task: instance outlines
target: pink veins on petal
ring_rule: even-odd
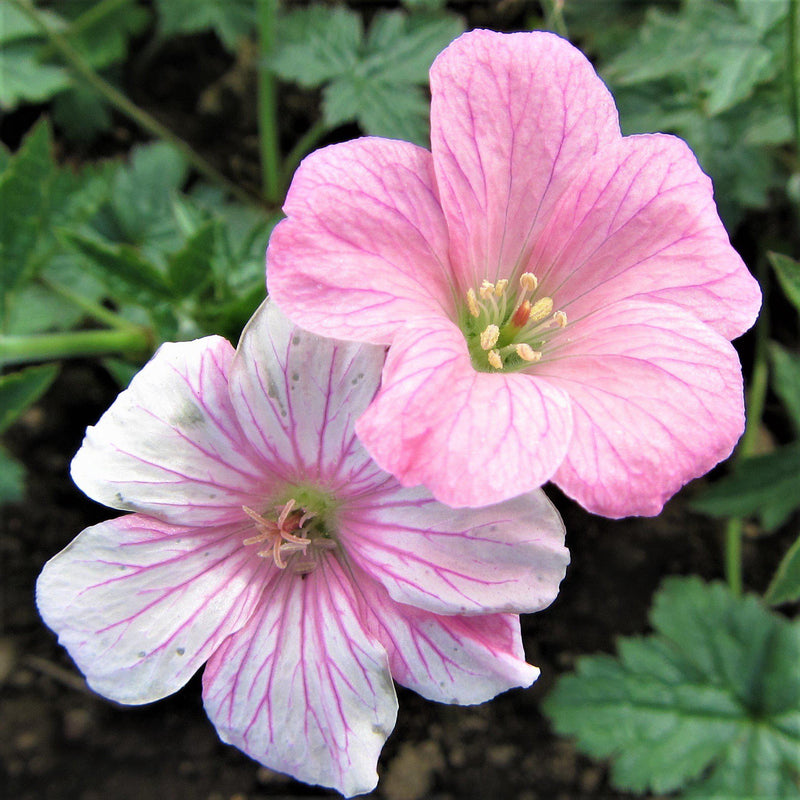
[[[441,702],[477,703],[515,686],[531,685],[539,671],[524,660],[517,614],[546,607],[554,598],[568,559],[561,520],[540,490],[473,512],[448,509],[422,488],[406,488],[373,461],[355,435],[355,421],[375,397],[385,356],[384,347],[321,339],[292,325],[269,300],[248,324],[236,351],[219,336],[162,347],[87,435],[71,469],[76,483],[96,500],[131,513],[88,528],[46,565],[37,583],[37,602],[42,615],[96,691],[116,701],[135,704],[155,701],[179,689],[204,663],[204,705],[221,738],[271,768],[352,796],[375,788],[377,756],[395,723],[397,704],[392,679]]]
[[[356,428],[374,460],[406,485],[423,484],[440,500],[454,506],[479,506],[498,502],[552,481],[591,511],[611,516],[657,513],[673,492],[729,455],[743,428],[742,378],[738,358],[730,343],[753,323],[760,305],[760,289],[733,248],[716,211],[711,183],[682,139],[660,134],[622,137],[612,97],[585,57],[567,42],[552,34],[473,31],[459,38],[438,56],[431,70],[431,151],[402,142],[370,137],[327,147],[306,158],[296,173],[267,254],[268,285],[274,299],[295,322],[317,333],[390,346],[380,390]]]

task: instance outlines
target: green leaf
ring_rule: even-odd
[[[141,369],[141,365],[135,365],[121,359],[113,358],[107,358],[102,360],[102,364],[116,382],[121,389],[126,389],[134,376]]]
[[[70,74],[62,67],[40,63],[38,59],[39,44],[25,40],[1,46],[0,52],[0,109],[8,111],[23,103],[41,103],[50,99],[71,84]]]
[[[198,228],[187,240],[182,248],[168,257],[168,278],[173,288],[174,296],[179,299],[183,297],[198,294],[211,280],[213,276],[211,260],[216,238],[217,225],[215,221],[210,220]]]
[[[156,0],[159,18],[159,29],[162,36],[167,37],[179,34],[193,33],[208,29],[213,29],[226,49],[231,52],[235,52],[241,38],[251,35],[255,27],[254,4],[252,0]]]
[[[0,434],[4,431],[33,403],[46,391],[55,379],[58,373],[58,365],[43,365],[30,367],[0,376]]]
[[[2,448],[0,448],[0,505],[10,502],[17,502],[23,499],[25,471],[23,466],[17,460],[12,457]]]
[[[778,278],[782,289],[786,296],[800,313],[800,262],[793,259],[788,256],[778,253],[770,252],[768,256]]]
[[[764,601],[772,605],[779,605],[783,603],[796,601],[800,600],[800,538],[798,538],[790,548],[782,560],[764,596]]]
[[[741,517],[755,514],[759,517],[763,528],[768,531],[773,530],[781,525],[796,508],[800,507],[800,442],[795,442],[764,455],[752,457],[741,461],[733,473],[714,484],[691,503],[692,508],[713,517]]]
[[[83,85],[76,85],[59,94],[54,100],[52,112],[55,124],[63,130],[68,139],[78,143],[91,141],[100,133],[111,128],[112,120],[111,111],[96,92]]]
[[[800,765],[800,622],[791,623],[763,607],[754,597],[735,598],[723,584],[706,584],[696,578],[666,580],[657,594],[651,614],[654,636],[620,639],[617,658],[598,656],[579,659],[576,673],[562,677],[544,705],[558,732],[577,737],[578,749],[592,756],[612,759],[612,783],[622,789],[660,793],[688,790],[687,796],[709,798],[799,797]]]
[[[796,431],[800,434],[800,354],[791,352],[775,342],[769,342],[769,352],[772,369],[772,384],[776,393],[781,400],[790,417]]]

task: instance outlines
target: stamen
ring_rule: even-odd
[[[499,370],[503,368],[503,363],[499,352],[496,348],[488,353],[488,361],[491,366],[495,369]]]
[[[530,322],[536,322],[548,317],[552,313],[553,305],[553,300],[549,297],[542,297],[534,303],[530,310],[530,314],[528,320]]]
[[[520,343],[516,345],[516,352],[519,357],[525,361],[530,362],[535,362],[540,360],[542,356],[542,353],[534,350],[528,343]]]
[[[567,316],[565,312],[561,311],[557,311],[554,315],[554,320],[558,326],[558,327],[562,328],[566,327],[567,323]]]
[[[498,326],[490,323],[480,335],[480,343],[483,350],[488,350],[493,349],[499,338],[500,331]]]
[[[495,287],[495,294],[498,298],[502,296],[509,283],[508,279],[500,279],[497,283]]]
[[[475,292],[471,287],[467,292],[467,304],[469,312],[472,316],[477,318],[480,314],[480,312]]]
[[[479,289],[479,293],[482,299],[488,299],[495,291],[495,285],[488,281],[484,279],[480,288]]]
[[[529,272],[526,272],[521,275],[519,280],[521,288],[526,292],[534,292],[538,286],[538,280],[534,274]]]

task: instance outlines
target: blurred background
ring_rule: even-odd
[[[684,489],[657,518],[614,521],[593,517],[548,486],[566,524],[573,561],[557,601],[546,611],[522,618],[527,658],[543,670],[535,686],[469,709],[436,705],[400,688],[400,716],[381,758],[378,799],[510,797],[518,800],[634,797],[603,761],[592,760],[555,732],[540,703],[583,654],[614,653],[617,637],[647,633],[650,601],[665,575],[691,575],[737,583],[730,542],[739,542],[744,590],[775,593],[773,574],[798,535],[800,484],[800,325],[798,111],[800,71],[797,4],[788,0],[566,0],[294,2],[269,0],[1,0],[0,5],[0,429],[0,599],[0,757],[9,799],[40,800],[161,797],[212,800],[337,796],[270,772],[219,741],[203,712],[198,676],[174,697],[148,707],[124,708],[95,696],[37,615],[32,588],[45,561],[110,512],[83,497],[69,479],[69,461],[92,425],[161,342],[218,333],[234,341],[264,294],[264,250],[295,166],[313,148],[370,133],[428,144],[427,70],[436,54],[465,29],[552,30],[568,38],[589,56],[617,99],[624,133],[668,131],[686,139],[715,185],[716,200],[732,241],[765,289],[765,312],[758,327],[736,343],[751,390],[751,420],[736,471],[727,465]],[[797,611],[797,596],[780,596],[784,615]]]

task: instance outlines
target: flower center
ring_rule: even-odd
[[[336,504],[327,495],[308,489],[300,488],[295,490],[286,502],[276,505],[272,512],[260,513],[245,505],[241,508],[255,524],[256,534],[243,540],[244,545],[266,545],[256,553],[261,557],[271,559],[279,569],[290,568],[292,572],[303,574],[313,571],[318,564],[323,553],[336,549],[339,545],[331,532],[332,513]]]
[[[465,336],[473,365],[477,370],[487,372],[512,372],[528,367],[542,358],[542,348],[555,332],[567,326],[567,317],[563,311],[553,311],[553,298],[537,294],[538,281],[532,273],[526,272],[520,276],[518,289],[510,288],[508,279],[502,279],[494,284],[485,279],[477,291],[471,288],[467,291],[466,304],[460,316],[460,326]]]

